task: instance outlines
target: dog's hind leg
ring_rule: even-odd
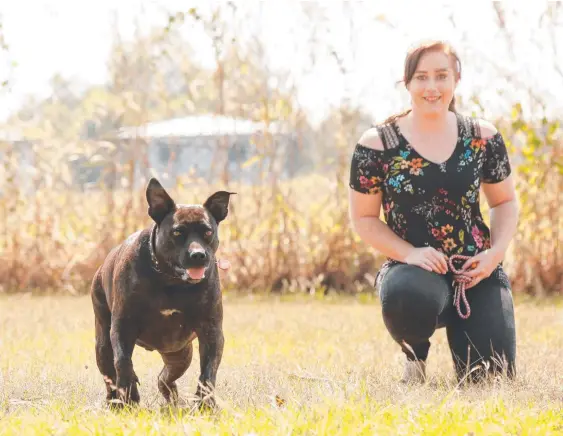
[[[113,361],[113,352],[110,337],[111,316],[101,284],[101,278],[98,273],[92,282],[91,295],[93,303],[95,319],[95,348],[97,365],[103,377],[107,392],[106,401],[114,400],[117,398],[116,385],[116,373]]]
[[[158,386],[159,390],[168,403],[176,404],[178,400],[178,395],[177,386],[175,381],[183,375],[189,367],[192,360],[193,352],[193,347],[191,343],[184,348],[178,351],[169,353],[160,353],[164,362],[164,366],[158,378]]]

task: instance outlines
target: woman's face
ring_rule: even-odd
[[[420,59],[414,74],[407,88],[411,96],[413,109],[414,108],[421,113],[430,115],[447,112],[458,82],[456,74],[452,64],[452,58],[444,52],[438,51],[431,51],[423,54]]]

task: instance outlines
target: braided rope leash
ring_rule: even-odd
[[[470,258],[469,256],[459,255],[453,255],[447,259],[450,269],[454,274],[454,280],[453,284],[454,288],[454,302],[453,304],[456,308],[459,316],[463,319],[468,319],[471,314],[471,309],[466,296],[466,285],[472,281],[471,277],[466,276],[463,270],[457,269],[454,265],[454,260],[458,260],[464,262]],[[461,300],[464,304],[466,309],[465,315],[461,310]]]

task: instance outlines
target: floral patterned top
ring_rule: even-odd
[[[424,158],[408,143],[395,122],[376,127],[385,150],[376,150],[357,143],[352,156],[349,186],[360,193],[370,194],[383,193],[382,204],[386,223],[396,234],[416,247],[431,246],[447,255],[458,254],[472,256],[491,247],[490,231],[482,216],[479,205],[479,191],[481,183],[497,183],[508,177],[511,172],[510,162],[503,138],[499,132],[487,139],[481,139],[479,125],[476,119],[458,114],[458,139],[452,154],[444,163],[437,164]],[[396,261],[389,259],[385,266]]]

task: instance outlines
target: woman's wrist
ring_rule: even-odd
[[[490,249],[488,250],[487,250],[494,258],[496,262],[496,263],[500,263],[504,258],[506,251],[507,250],[503,247],[498,246],[500,245],[492,245]]]

